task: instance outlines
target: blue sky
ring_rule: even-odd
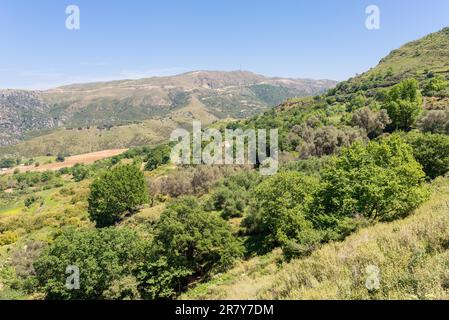
[[[284,0],[130,0],[126,1],[112,0],[0,0],[0,88],[47,88],[70,83],[176,74],[192,70],[247,70],[266,75],[301,78],[322,78],[342,80],[375,66],[381,58],[399,46],[449,25],[449,0]],[[380,7],[381,30],[365,29],[365,8],[372,3]],[[71,4],[79,5],[81,30],[65,29],[66,7]]]

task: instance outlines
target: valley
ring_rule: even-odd
[[[364,73],[337,84],[330,82],[268,78],[245,72],[192,72],[180,76],[67,86],[39,93],[8,92],[2,96],[3,155],[11,169],[0,175],[0,299],[112,300],[239,299],[320,299],[375,300],[448,299],[449,179],[449,27],[394,49],[374,67]],[[279,134],[279,171],[266,177],[260,173],[264,164],[244,165],[175,165],[170,158],[172,147],[167,138],[174,128],[191,128],[193,118],[222,132],[228,129],[277,129]],[[82,286],[76,291],[66,287],[66,266],[79,267]],[[35,161],[62,160],[54,163],[14,167],[31,160]],[[20,126],[11,127],[11,119],[20,119]]]

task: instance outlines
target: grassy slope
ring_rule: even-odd
[[[442,29],[442,31],[430,34],[418,40],[410,42],[398,49],[391,52],[388,56],[381,60],[376,70],[369,71],[364,75],[368,77],[374,73],[383,73],[391,69],[394,75],[405,77],[426,74],[428,70],[432,70],[436,73],[449,73],[448,63],[449,55],[447,49],[449,46],[449,28]]]
[[[449,210],[449,178],[440,178],[432,184],[433,196],[410,217],[396,222],[379,224],[359,231],[342,242],[326,244],[310,256],[277,266],[280,255],[277,251],[263,257],[257,257],[241,263],[228,272],[217,277],[208,283],[199,285],[186,293],[180,298],[211,299],[449,299]],[[366,268],[371,264],[380,268],[380,290],[370,293],[364,286],[368,276]]]

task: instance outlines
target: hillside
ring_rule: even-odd
[[[449,133],[449,126],[445,126],[449,115],[449,27],[438,32],[428,35],[421,39],[408,43],[401,47],[392,51],[389,55],[381,60],[379,64],[363,74],[339,83],[336,87],[319,96],[289,99],[274,109],[240,122],[241,127],[256,127],[279,128],[281,138],[281,149],[290,152],[298,152],[300,157],[306,157],[310,155],[321,155],[321,152],[307,150],[314,139],[323,139],[320,135],[324,135],[331,145],[325,154],[331,154],[343,145],[347,145],[360,138],[377,136],[383,132],[390,132],[395,130],[386,123],[376,122],[381,126],[375,129],[376,117],[385,106],[389,90],[402,81],[409,79],[415,79],[423,100],[423,107],[413,128],[421,127],[426,131],[442,133]],[[358,128],[366,131],[363,133],[357,132]],[[430,128],[434,125],[438,126],[438,130]],[[310,134],[309,130],[319,135]]]
[[[14,90],[0,90],[0,146],[12,144],[16,142],[18,137],[21,137],[25,131],[33,129],[36,130],[51,129],[57,126],[59,122],[48,115],[51,109],[48,104],[44,102],[39,93],[34,91]]]
[[[262,176],[259,165],[176,165],[170,162],[171,147],[161,133],[177,125],[187,125],[192,118],[202,118],[211,123],[218,119],[203,102],[200,93],[204,89],[193,89],[188,105],[172,111],[168,116],[132,124],[107,128],[60,128],[22,143],[19,152],[41,152],[44,145],[92,150],[114,144],[127,144],[130,137],[145,145],[89,164],[79,164],[54,171],[10,171],[0,176],[0,299],[219,299],[436,299],[449,297],[447,270],[449,234],[449,74],[440,71],[449,68],[449,59],[424,60],[415,56],[416,47],[428,57],[449,49],[449,31],[445,29],[395,50],[376,67],[319,95],[289,99],[277,107],[246,119],[214,122],[217,129],[279,129],[279,171],[271,176]],[[198,74],[186,74],[183,81],[206,87],[234,87],[235,78],[198,80]],[[77,290],[67,289],[64,271],[67,265],[79,267],[82,286]],[[9,158],[2,162],[11,167],[21,164],[38,167],[37,162],[56,161],[55,155],[37,159]],[[104,84],[91,84],[92,93],[104,90]],[[259,87],[257,91],[267,99],[275,97]],[[61,88],[69,92],[78,92],[78,85]],[[160,139],[157,146],[152,145],[152,139]],[[110,85],[125,86],[121,81]]]
[[[377,66],[362,74],[340,84],[336,92],[343,94],[353,94],[361,90],[365,91],[367,95],[373,96],[381,88],[385,88],[397,83],[401,80],[406,78],[413,77],[422,82],[435,76],[440,76],[447,77],[449,74],[449,27],[442,30],[428,35],[415,41],[410,42],[395,50],[381,60]]]
[[[449,231],[449,178],[443,178],[433,183],[433,195],[430,200],[417,209],[413,215],[403,220],[391,223],[381,224],[361,230],[340,243],[327,244],[307,258],[295,260],[289,263],[283,263],[280,252],[276,251],[265,256],[258,257],[242,262],[227,272],[217,276],[208,283],[199,285],[182,295],[181,299],[276,299],[328,299],[332,300],[363,299],[449,299],[447,271]],[[376,266],[379,270],[380,289],[372,292],[367,289],[366,283],[370,275],[368,266]]]
[[[341,242],[332,242],[324,245],[309,256],[286,262],[281,249],[277,249],[265,255],[259,255],[240,262],[232,269],[225,273],[217,275],[205,283],[195,284],[180,299],[445,299],[449,297],[447,282],[447,257],[449,181],[447,177],[434,181],[431,186],[433,196],[409,217],[394,222],[378,224],[361,229]],[[447,139],[449,106],[449,27],[394,50],[375,67],[364,73],[341,83],[323,95],[310,98],[291,99],[265,114],[240,122],[241,127],[257,127],[280,128],[281,148],[288,157],[287,170],[307,172],[316,172],[324,164],[317,161],[317,157],[339,154],[341,150],[358,141],[381,140],[397,130],[388,122],[381,120],[379,114],[387,114],[388,96],[396,85],[411,78],[415,79],[423,97],[420,113],[410,130],[442,134],[441,139]],[[433,142],[422,146],[422,151],[429,157],[446,163],[444,168],[449,169],[447,156],[447,144],[441,152],[445,156],[432,154]],[[367,290],[366,283],[373,268],[379,271],[380,288],[373,291]],[[413,137],[413,133],[400,133],[405,137]]]
[[[288,98],[316,94],[334,86],[336,82],[324,80],[320,81],[295,79],[270,78],[244,71],[226,72],[197,71],[170,77],[158,77],[136,80],[127,80],[66,86],[45,91],[0,90],[0,146],[12,145],[39,135],[46,135],[48,131],[57,127],[81,129],[96,128],[100,130],[118,126],[126,126],[152,119],[170,120],[181,117],[183,122],[195,117],[208,124],[217,119],[242,119],[259,113],[282,102]],[[127,136],[126,146],[135,145],[135,138]],[[85,141],[80,133],[80,140],[73,137],[68,138],[81,145]],[[157,125],[152,134],[157,135],[159,130]],[[157,139],[150,141],[144,138],[145,142],[157,142]],[[168,138],[165,134],[158,138]],[[124,145],[116,145],[113,147],[124,147]],[[99,145],[105,145],[100,140]],[[137,135],[142,133],[136,130]],[[57,149],[53,152],[63,151]],[[134,128],[128,128],[129,132]],[[113,139],[108,143],[113,143]],[[83,152],[91,151],[87,149]]]

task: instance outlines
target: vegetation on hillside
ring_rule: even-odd
[[[447,29],[405,46],[384,59],[377,68],[340,84],[336,88],[316,97],[289,100],[278,108],[244,121],[215,124],[219,128],[279,128],[281,160],[279,173],[269,177],[260,176],[257,166],[174,166],[169,160],[170,145],[134,148],[120,155],[88,165],[80,165],[56,172],[8,174],[0,177],[0,297],[16,298],[81,299],[174,299],[180,297],[277,298],[420,298],[447,297],[446,261],[447,247],[447,178],[443,176],[449,171],[447,126],[449,107],[444,96],[449,66],[439,59],[424,61],[431,53],[449,47],[449,33]],[[66,268],[74,265],[80,269],[81,289],[73,291],[66,287]],[[266,88],[257,88],[260,95],[267,93]]]

